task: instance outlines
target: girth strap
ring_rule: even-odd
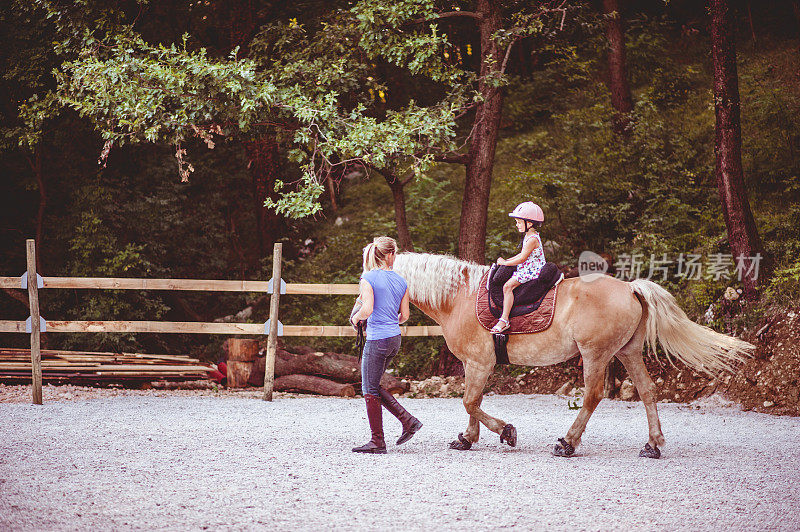
[[[493,333],[493,337],[496,359],[496,364],[509,365],[510,363],[507,350],[507,344],[509,336],[507,334],[499,333]]]

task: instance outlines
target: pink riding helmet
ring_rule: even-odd
[[[544,214],[542,209],[536,204],[530,201],[519,204],[509,215],[510,217],[537,222],[544,222]]]

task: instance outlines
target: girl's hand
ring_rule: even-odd
[[[496,262],[499,265],[505,265],[506,260],[504,258],[500,257],[499,257]]]

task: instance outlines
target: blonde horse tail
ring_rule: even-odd
[[[656,353],[656,339],[660,343],[664,352],[669,359],[675,358],[694,369],[715,377],[724,371],[731,371],[740,363],[750,356],[755,348],[752,344],[731,336],[720,333],[691,321],[677,303],[673,295],[657,284],[648,280],[636,279],[630,283],[632,291],[648,306],[648,315],[646,325],[646,341],[651,351]]]

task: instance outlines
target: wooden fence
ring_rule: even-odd
[[[359,290],[358,284],[314,284],[286,283],[281,279],[282,243],[275,244],[273,256],[273,275],[271,281],[250,281],[171,279],[104,278],[42,277],[36,273],[35,241],[27,239],[27,272],[19,277],[0,277],[0,288],[26,289],[29,295],[30,317],[25,321],[0,321],[0,333],[31,333],[32,392],[34,404],[42,404],[42,381],[40,339],[42,333],[118,333],[123,332],[268,335],[263,400],[272,401],[275,357],[278,336],[355,336],[355,331],[349,326],[282,325],[279,321],[279,304],[281,295],[303,294],[308,295],[357,295]],[[40,316],[38,289],[68,289],[78,289],[227,291],[232,292],[263,292],[271,294],[269,320],[263,324],[247,323],[129,321],[49,321]],[[440,326],[406,326],[401,328],[403,336],[437,336],[442,334]],[[278,279],[278,290],[273,289],[273,279]]]

